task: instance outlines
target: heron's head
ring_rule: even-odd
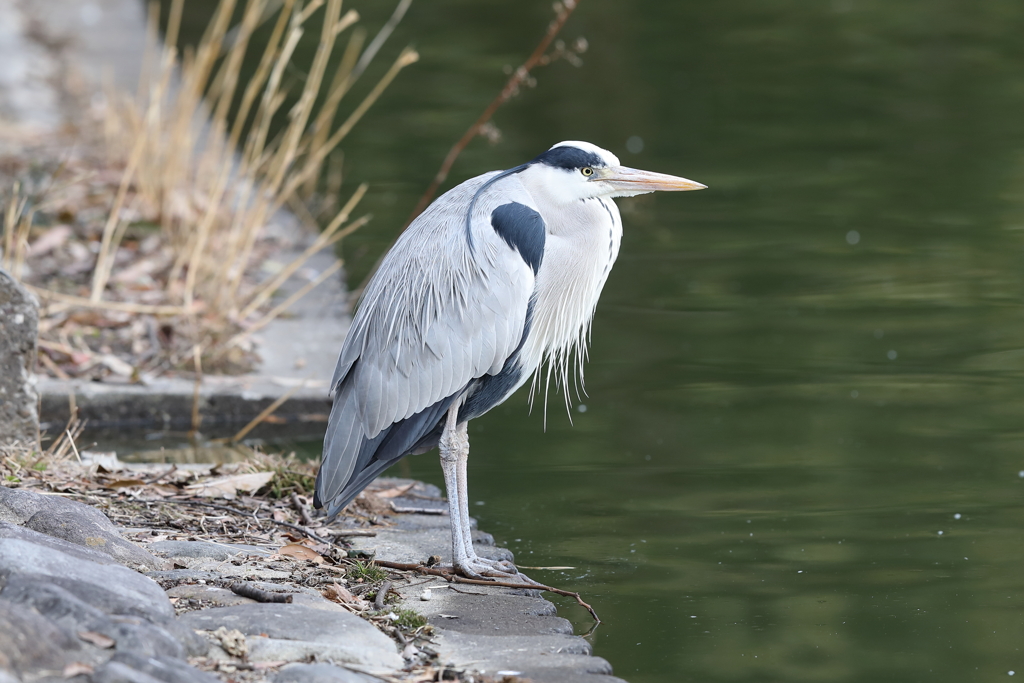
[[[567,202],[596,197],[625,197],[658,191],[681,191],[705,189],[705,185],[684,178],[630,168],[621,165],[618,158],[610,152],[590,143],[579,141],[565,141],[557,144],[530,162],[526,172],[545,188],[550,196]]]

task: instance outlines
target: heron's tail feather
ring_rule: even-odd
[[[360,422],[356,398],[352,392],[341,391],[337,394],[332,408],[324,441],[322,462],[316,477],[314,500],[314,507],[318,508],[332,504],[339,494],[344,490],[355,473],[361,444],[366,441]]]
[[[317,476],[314,498],[314,507],[319,508],[326,506],[328,517],[332,519],[375,478],[391,465],[410,453],[423,452],[436,446],[441,432],[440,426],[449,407],[463,389],[413,415],[388,426],[372,438],[366,438],[361,426],[354,391],[339,391],[332,409],[325,438],[322,463]]]

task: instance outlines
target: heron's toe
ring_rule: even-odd
[[[543,585],[531,579],[517,569],[514,564],[508,561],[496,561],[477,557],[457,566],[456,569],[468,578],[480,580],[487,580],[521,584],[525,586],[539,586]]]

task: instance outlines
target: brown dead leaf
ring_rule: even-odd
[[[178,495],[180,492],[176,487],[159,484],[151,484],[146,487],[146,491],[150,492],[161,497],[169,497]]]
[[[145,482],[139,479],[121,479],[106,484],[105,486],[112,489],[139,486],[145,485]]]
[[[39,257],[47,254],[63,245],[72,234],[72,228],[68,225],[57,225],[45,232],[30,244],[27,255],[30,257]]]
[[[221,477],[199,482],[185,487],[186,491],[196,496],[205,497],[224,498],[231,499],[235,497],[237,491],[251,492],[257,490],[268,483],[274,476],[275,472],[257,472],[253,473],[233,475]]]
[[[83,640],[103,649],[108,649],[114,647],[116,641],[108,636],[94,631],[82,631],[78,633],[78,637]]]
[[[71,678],[76,676],[85,674],[86,675],[94,673],[94,668],[88,664],[80,662],[71,662],[65,666],[62,672],[63,678]]]
[[[337,583],[333,583],[322,590],[322,595],[327,599],[340,604],[360,605],[366,601],[364,599],[351,593],[348,589]]]
[[[401,496],[410,491],[415,486],[415,482],[406,486],[394,487],[386,489],[369,491],[371,494],[381,498],[389,499]]]
[[[324,559],[320,554],[305,546],[295,543],[290,543],[278,550],[276,554],[301,560],[310,560],[319,563],[323,563]]]

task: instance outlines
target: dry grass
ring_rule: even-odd
[[[282,0],[222,0],[199,44],[178,54],[176,46],[183,1],[174,0],[163,45],[156,40],[156,7],[151,8],[151,44],[138,94],[107,92],[104,105],[85,114],[71,137],[25,146],[31,162],[23,164],[2,199],[2,265],[31,286],[44,303],[41,331],[49,374],[135,382],[141,374],[192,368],[194,346],[202,348],[202,363],[209,372],[247,370],[254,362],[250,333],[280,315],[288,305],[270,306],[271,296],[311,255],[345,237],[370,217],[352,218],[366,186],[353,190],[342,207],[329,216],[306,208],[328,206],[341,189],[335,154],[341,143],[402,68],[419,58],[412,49],[403,50],[382,78],[346,113],[346,97],[410,2],[402,0],[390,22],[366,48],[356,11],[342,12],[342,0]],[[327,225],[314,244],[272,278],[263,280],[254,268],[282,246],[266,229],[283,208],[297,208],[304,217],[316,213]],[[296,63],[296,47],[315,19],[319,23],[317,48],[311,63]],[[265,23],[272,27],[270,39],[259,51],[250,43],[255,30]],[[254,75],[241,82],[240,65],[258,60]],[[304,293],[333,273],[328,271],[302,289]],[[347,40],[340,59],[332,59],[341,40]],[[295,71],[306,75],[296,84]]]

